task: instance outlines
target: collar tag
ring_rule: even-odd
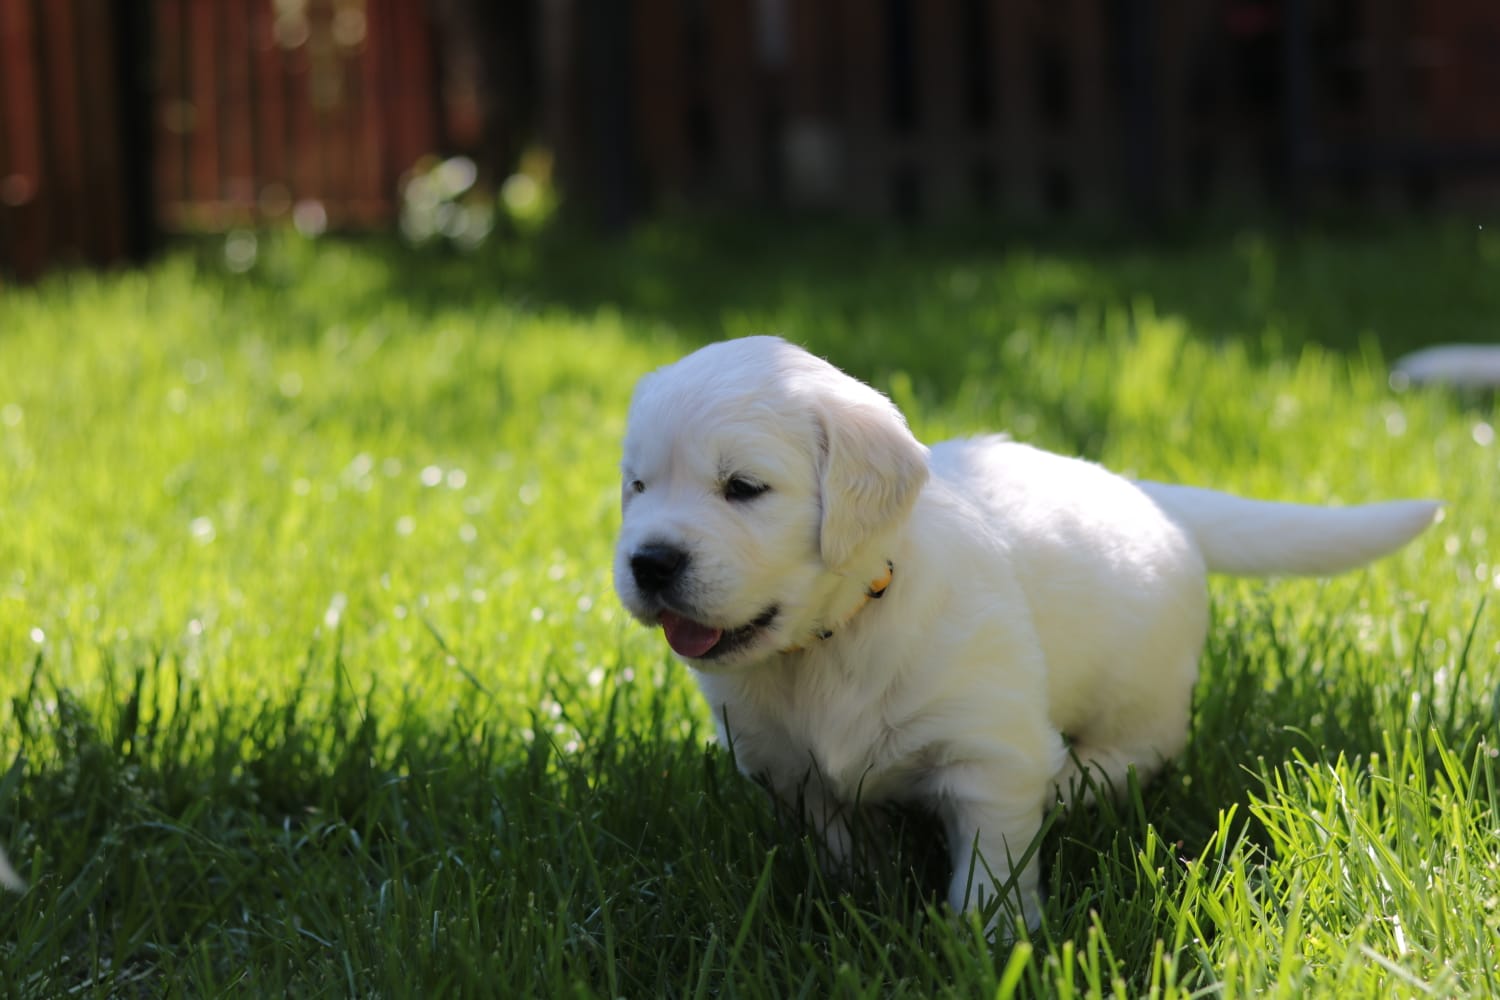
[[[860,602],[839,624],[840,628],[848,624],[870,601],[882,598],[891,584],[894,574],[894,564],[887,559],[884,572],[870,583]],[[835,634],[835,629],[821,628],[814,634],[819,641],[825,641]],[[806,646],[799,643],[781,650],[784,655],[804,651]]]

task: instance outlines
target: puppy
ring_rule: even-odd
[[[1123,789],[1132,768],[1143,781],[1183,748],[1188,733],[1191,697],[1208,622],[1205,574],[1329,574],[1356,566],[1407,543],[1433,520],[1437,503],[1406,501],[1336,509],[1251,501],[1207,490],[1126,480],[1096,465],[991,436],[922,446],[887,397],[777,337],[752,337],[712,345],[641,379],[631,404],[623,458],[623,515],[614,566],[615,587],[632,616],[661,630],[674,652],[691,668],[741,771],[762,778],[788,805],[800,803],[837,864],[849,857],[851,809],[880,802],[912,803],[933,811],[944,824],[954,866],[948,901],[960,911],[1001,893],[1036,927],[1041,904],[1036,864],[1020,865],[1050,805],[1088,788]]]

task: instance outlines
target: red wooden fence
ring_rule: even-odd
[[[423,156],[439,150],[453,103],[442,101],[428,2],[412,0],[0,0],[0,270],[29,276],[52,264],[110,262],[143,245],[150,233],[210,229],[296,217],[306,226],[383,226],[393,219],[399,176]],[[140,116],[142,128],[129,128],[131,114]]]
[[[379,224],[390,220],[399,175],[438,146],[440,119],[426,5],[417,0],[311,0],[290,4],[253,0],[156,0],[155,63],[159,80],[154,184],[159,223],[168,230],[211,229],[282,217],[300,203],[313,209],[304,219],[339,226]]]
[[[0,263],[28,276],[48,262],[62,258],[101,263],[118,258],[126,251],[124,174],[121,149],[113,130],[119,112],[113,10],[111,0],[58,0],[46,3],[0,0]]]
[[[561,0],[546,5],[551,91],[548,132],[571,193],[597,196],[601,187],[628,183],[642,210],[673,203],[776,203],[865,215],[949,219],[986,211],[1008,219],[1188,209],[1222,199],[1275,201],[1295,182],[1332,190],[1363,169],[1398,187],[1427,161],[1500,168],[1486,142],[1500,138],[1500,4],[1492,0],[807,0],[637,0],[627,5],[624,71],[601,70],[593,35],[610,0]],[[1286,40],[1294,24],[1307,33],[1310,87],[1295,138],[1290,127]],[[597,109],[627,93],[624,133],[601,126]],[[1307,157],[1292,157],[1293,144],[1309,146]],[[1435,158],[1443,141],[1458,145]]]
[[[0,0],[0,271],[29,275],[54,262],[103,262],[139,253],[150,234],[294,219],[315,227],[385,226],[394,218],[399,177],[427,152],[471,151],[492,176],[505,171],[535,121],[555,154],[563,194],[617,222],[671,204],[779,205],[869,216],[1026,218],[1187,210],[1225,198],[1268,200],[1342,186],[1403,196],[1415,178],[1431,193],[1493,194],[1500,169],[1500,4],[1493,0],[508,0]],[[1460,187],[1459,168],[1482,182]]]
[[[950,218],[979,209],[1023,217],[1115,209],[1159,182],[1167,160],[1181,160],[1187,123],[1176,105],[1189,79],[1183,53],[1220,16],[1220,6],[1185,0],[1157,0],[1149,5],[1093,0],[636,0],[630,6],[628,76],[589,82],[588,34],[599,5],[573,0],[547,6],[549,37],[566,40],[553,48],[549,132],[564,182],[585,195],[601,182],[600,171],[628,156],[639,173],[637,191],[645,204],[709,201],[820,207],[863,215]],[[598,104],[622,88],[631,93],[629,142],[612,149],[593,121]],[[1130,19],[1148,6],[1158,10],[1153,30],[1133,43],[1140,63],[1131,64]],[[1133,108],[1154,114],[1155,135],[1131,135]],[[1132,145],[1147,159],[1143,169],[1128,168]]]

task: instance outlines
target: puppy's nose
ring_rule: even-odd
[[[680,575],[687,563],[688,557],[684,551],[673,546],[653,543],[641,546],[631,557],[630,564],[635,581],[641,590],[650,593],[657,593],[669,587]]]

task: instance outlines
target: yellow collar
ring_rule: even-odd
[[[839,623],[836,627],[841,628],[845,626],[867,605],[873,600],[881,599],[892,582],[894,571],[893,563],[887,559],[884,572],[870,583],[861,600]],[[815,633],[815,637],[821,641],[831,638],[834,634],[834,629],[822,628]],[[806,645],[798,643],[780,651],[784,654],[796,653],[806,650]]]

